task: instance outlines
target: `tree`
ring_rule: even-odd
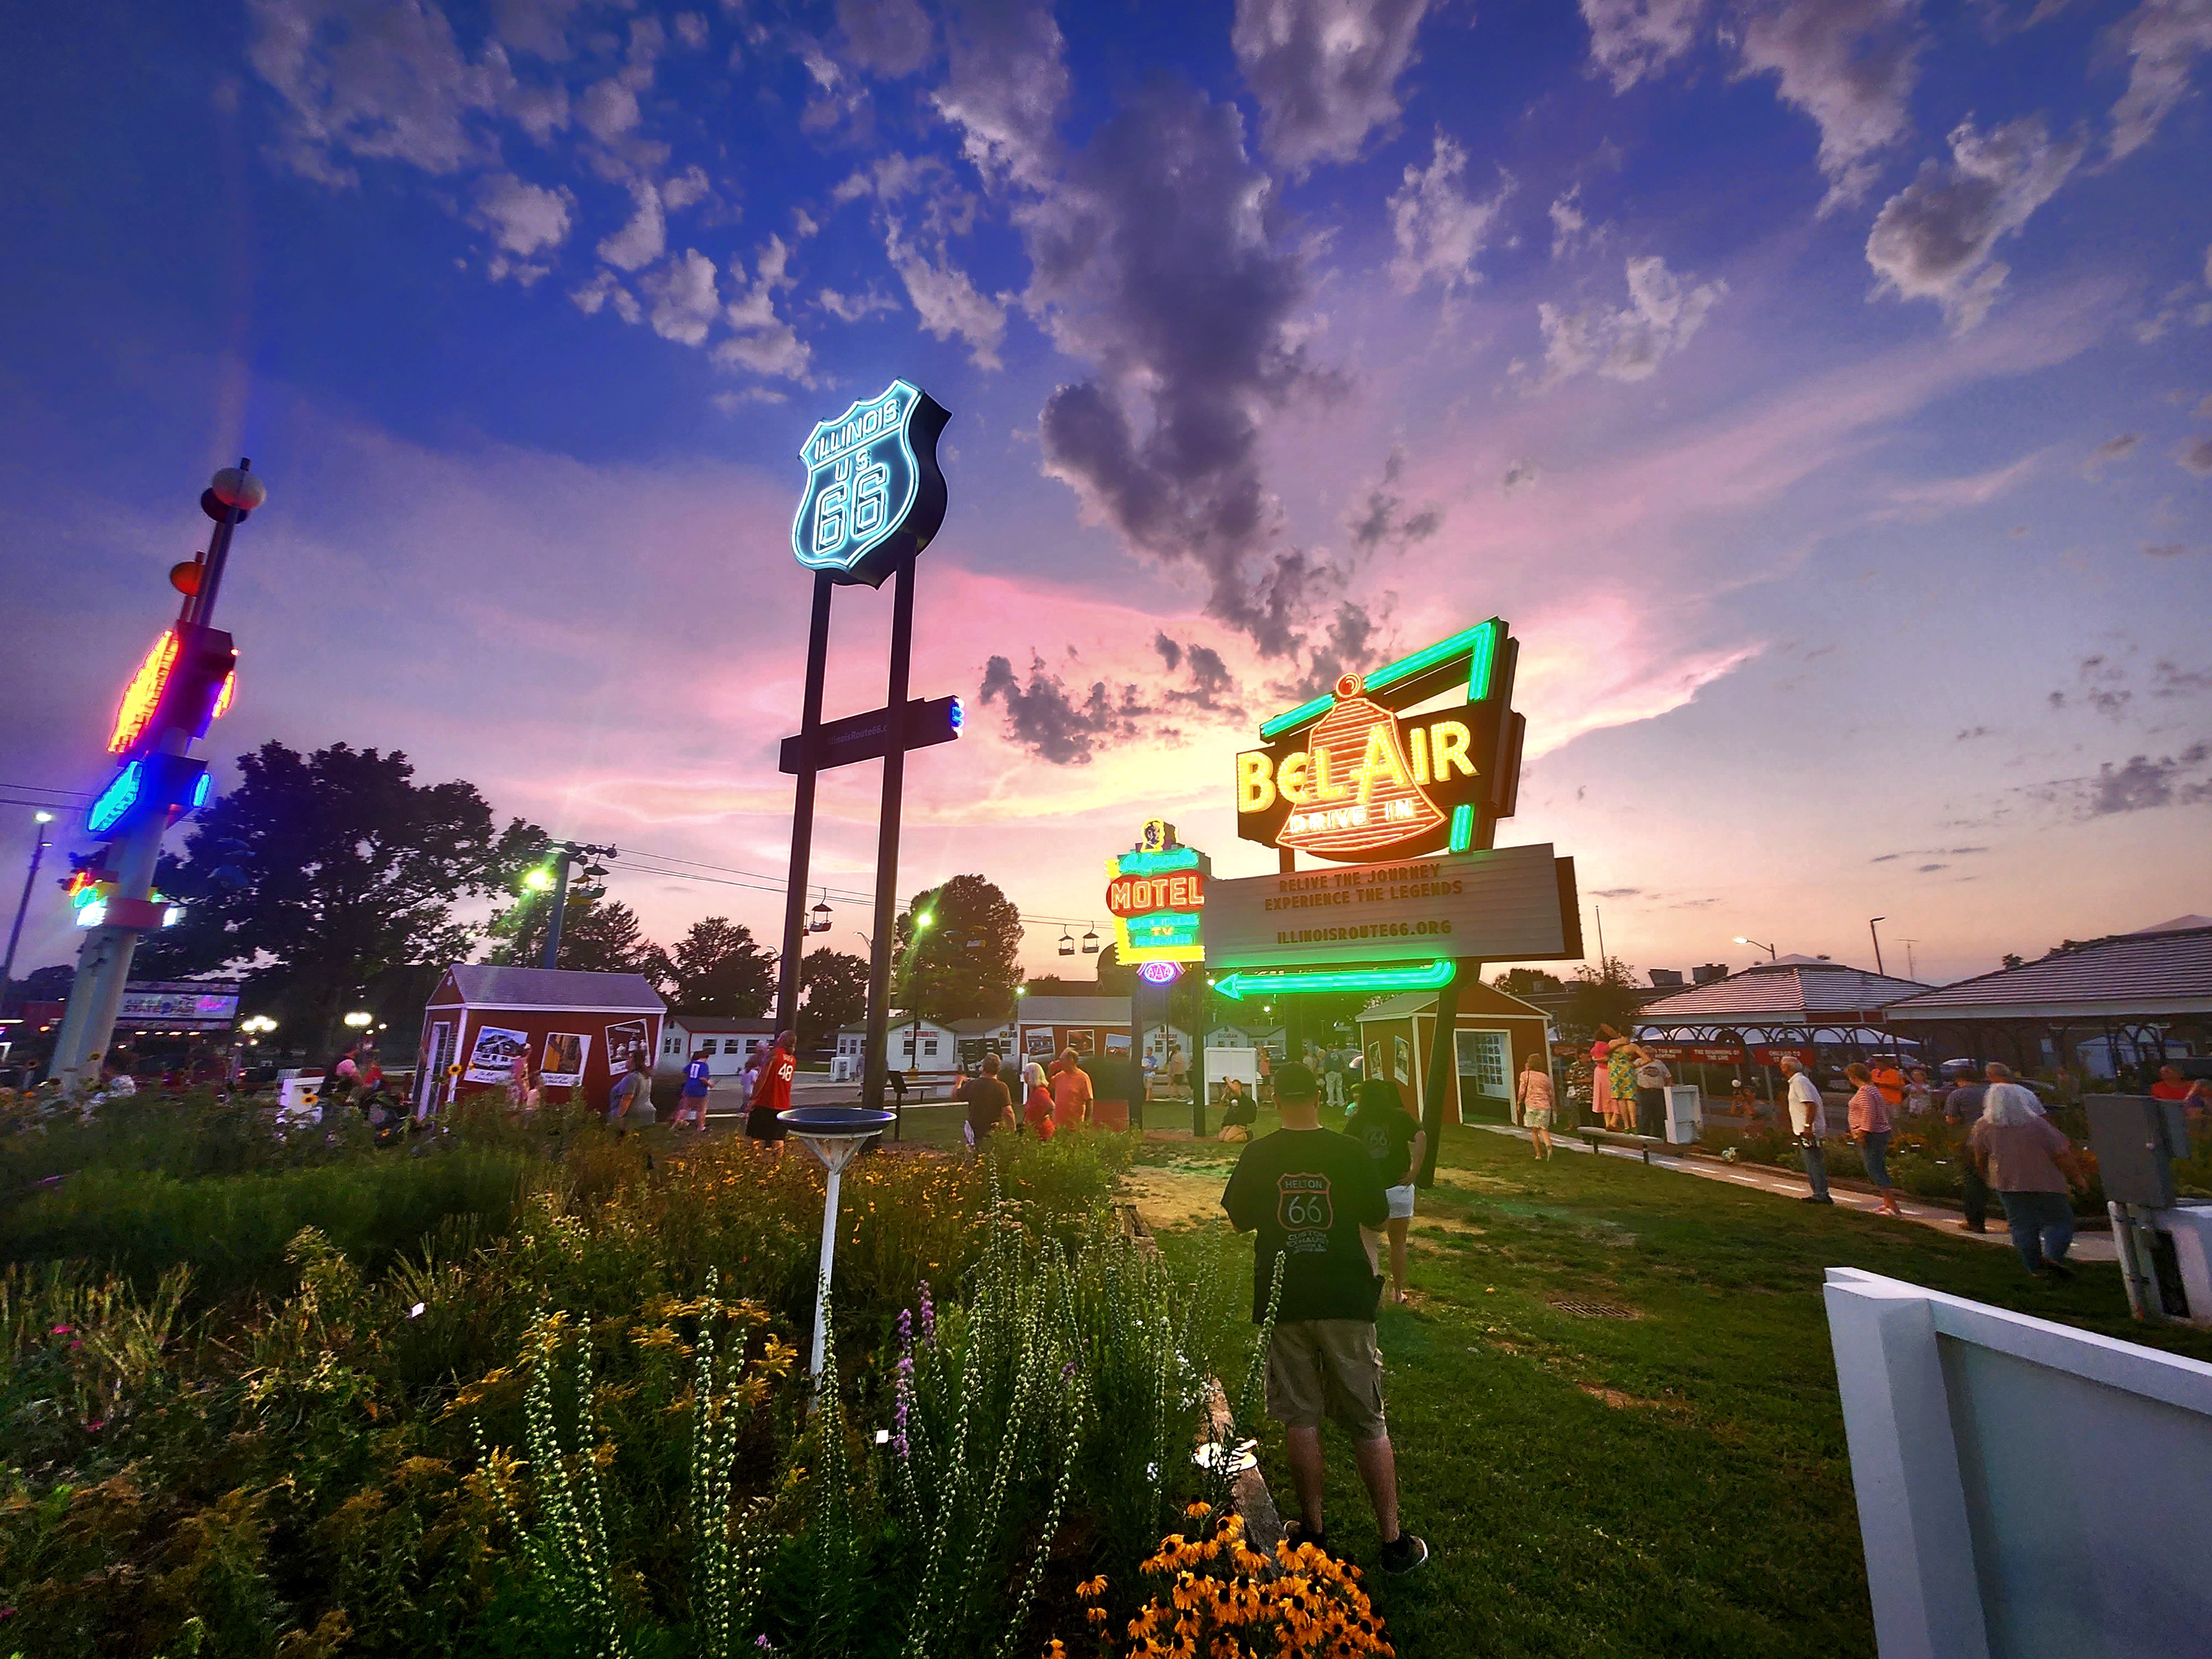
[[[517,819],[498,830],[488,802],[466,781],[418,786],[405,754],[334,745],[304,755],[273,740],[239,760],[240,785],[201,813],[180,857],[164,857],[155,880],[161,890],[186,905],[182,922],[149,939],[139,957],[146,977],[234,969],[264,994],[279,989],[304,1042],[335,1042],[338,1018],[369,979],[394,966],[423,961],[447,963],[466,958],[479,931],[454,920],[457,901],[506,891],[544,842],[544,831]]]
[[[1532,992],[1558,991],[1565,988],[1565,984],[1557,975],[1544,970],[1523,967],[1517,967],[1500,973],[1492,982],[1495,988],[1517,997],[1525,997]]]
[[[1114,996],[1127,996],[1132,994],[1137,975],[1135,965],[1122,964],[1118,958],[1118,941],[1109,941],[1103,945],[1096,959],[1097,982],[1095,994]]]
[[[757,945],[749,927],[724,917],[709,917],[695,922],[671,954],[677,1005],[684,1010],[738,1018],[758,1018],[766,1014],[775,1000],[777,956]]]
[[[1018,960],[1023,934],[1018,909],[993,883],[979,874],[957,876],[940,886],[915,895],[896,923],[895,969],[900,1006],[923,1017],[945,1021],[985,1016],[1002,1018],[1008,1013],[1020,975]],[[916,927],[922,916],[930,918],[927,926]]]
[[[860,1022],[867,1013],[869,962],[860,957],[824,948],[805,955],[801,967],[801,1002],[798,1017],[798,1034],[801,1050],[814,1051],[831,1044],[840,1029]]]
[[[565,970],[641,973],[657,987],[664,987],[675,975],[667,954],[644,935],[637,915],[624,903],[571,896],[564,905],[556,966]],[[551,908],[551,895],[526,889],[513,905],[494,915],[487,929],[493,941],[486,960],[501,964],[540,967]]]
[[[1633,981],[1633,969],[1616,957],[1607,957],[1596,969],[1587,966],[1577,970],[1567,1006],[1560,1018],[1561,1032],[1577,1041],[1589,1038],[1601,1024],[1627,1036],[1640,1006],[1641,1000]]]

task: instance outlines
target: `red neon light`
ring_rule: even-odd
[[[226,713],[233,700],[236,679],[236,672],[234,668],[225,677],[210,716],[210,720],[221,718]]]
[[[175,629],[166,629],[145,658],[123,694],[108,746],[109,753],[123,753],[142,737],[159,702],[178,656],[179,642]]]
[[[1346,674],[1336,685],[1337,702],[1314,728],[1307,752],[1285,761],[1275,782],[1294,807],[1278,837],[1278,844],[1335,858],[1372,852],[1431,833],[1445,820],[1416,780],[1416,769],[1398,747],[1396,724],[1389,712],[1363,696],[1359,677]]]
[[[1163,910],[1188,912],[1204,908],[1204,877],[1198,870],[1188,870],[1148,877],[1115,877],[1109,884],[1106,896],[1109,913],[1118,918],[1140,916]]]

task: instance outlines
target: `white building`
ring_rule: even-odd
[[[671,1012],[665,1018],[656,1073],[665,1076],[681,1074],[693,1055],[704,1053],[714,1083],[734,1080],[743,1070],[747,1056],[773,1046],[777,1028],[774,1020]]]

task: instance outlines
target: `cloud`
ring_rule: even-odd
[[[1297,626],[1337,576],[1328,562],[1299,552],[1263,555],[1279,512],[1261,477],[1259,416],[1298,392],[1334,384],[1308,362],[1298,313],[1306,296],[1300,257],[1276,241],[1267,179],[1248,159],[1237,110],[1184,87],[1153,86],[1100,127],[1050,195],[1025,207],[1021,216],[1033,269],[1024,303],[1064,354],[1097,365],[1097,378],[1058,386],[1039,416],[1042,470],[1074,490],[1087,514],[1157,559],[1195,568],[1207,582],[1206,614],[1249,634],[1268,655],[1295,649]]]
[[[1876,293],[1893,292],[1901,300],[1928,299],[1936,301],[1954,330],[1968,330],[1984,319],[2009,269],[1990,257],[1999,238],[2019,232],[2034,211],[2055,193],[2081,158],[2086,145],[2080,138],[2053,142],[2040,117],[2031,115],[1981,134],[1968,118],[1950,133],[1951,165],[1925,160],[1913,182],[1887,201],[1875,221],[1865,251],[1877,277]]]
[[[2108,464],[2125,458],[2136,450],[2142,441],[2140,434],[2131,432],[2116,435],[2097,445],[2084,461],[2081,471],[2085,477],[2100,477],[2103,467]]]
[[[570,232],[574,198],[567,188],[549,189],[524,181],[513,173],[501,173],[478,181],[473,221],[491,233],[501,252],[523,258],[558,247]]]
[[[1556,261],[1573,250],[1587,228],[1587,218],[1579,204],[1579,185],[1576,185],[1553,202],[1547,211],[1554,228],[1550,256]]]
[[[1985,726],[1977,726],[1968,728],[1963,728],[1955,734],[1954,741],[1966,742],[1992,735],[1992,729]]]
[[[1403,497],[1392,488],[1400,481],[1406,458],[1401,447],[1394,446],[1386,459],[1381,480],[1368,491],[1363,505],[1346,525],[1355,550],[1370,554],[1389,544],[1401,549],[1434,535],[1441,522],[1441,511],[1432,504],[1408,515]]]
[[[756,279],[726,306],[725,316],[735,332],[718,343],[711,355],[717,364],[745,369],[766,377],[784,378],[807,383],[811,349],[776,312],[774,295],[793,285],[787,269],[792,249],[778,236],[772,234],[757,256]],[[742,286],[747,282],[742,260],[733,259],[728,270],[733,282]]]
[[[953,263],[940,240],[935,259],[913,247],[895,220],[887,227],[886,256],[900,276],[923,327],[940,341],[957,336],[969,343],[971,360],[978,368],[994,370],[1001,367],[998,351],[1005,336],[1006,319],[1004,306],[978,291],[968,274]]]
[[[586,89],[576,107],[577,118],[584,127],[604,143],[610,143],[639,126],[641,116],[635,90],[618,76],[611,76],[596,82]]]
[[[1084,696],[1072,696],[1064,682],[1048,671],[1043,659],[1033,653],[1027,685],[1021,684],[1006,656],[989,657],[978,696],[982,705],[999,700],[1005,708],[1005,735],[1041,759],[1055,765],[1088,765],[1091,760],[1095,743],[1135,738],[1139,722],[1155,712],[1139,696],[1135,684],[1123,685],[1118,696],[1109,693],[1103,680],[1094,682]]]
[[[1401,189],[1389,198],[1388,207],[1397,252],[1391,264],[1392,276],[1401,289],[1410,294],[1426,281],[1437,281],[1448,292],[1480,280],[1474,264],[1491,228],[1515,186],[1510,176],[1502,173],[1496,193],[1482,200],[1469,199],[1460,184],[1468,159],[1464,149],[1440,130],[1435,135],[1431,158],[1427,167],[1407,166]]]
[[[845,39],[846,57],[860,69],[895,79],[915,72],[926,65],[935,54],[934,27],[917,0],[836,0],[836,15]]]
[[[635,296],[629,293],[612,271],[602,268],[586,284],[571,292],[569,298],[587,315],[594,315],[609,305],[623,321],[633,324],[641,321],[644,313]]]
[[[2147,556],[2166,558],[2178,557],[2186,551],[2185,546],[2179,543],[2157,544],[2144,544],[2141,551]]]
[[[663,182],[659,187],[659,193],[664,208],[669,212],[682,211],[712,195],[711,185],[703,169],[695,164]]]
[[[1501,485],[1504,493],[1510,496],[1519,491],[1533,488],[1540,476],[1538,467],[1532,462],[1523,459],[1511,462],[1503,477]]]
[[[1645,890],[1638,887],[1627,886],[1610,888],[1603,890],[1594,890],[1592,896],[1602,899],[1620,899],[1643,896]]]
[[[1874,158],[1911,131],[1907,103],[1915,83],[1923,39],[1917,27],[1918,0],[1789,0],[1788,3],[1753,6],[1743,20],[1741,43],[1742,74],[1777,74],[1780,98],[1809,114],[1820,131],[1819,165],[1830,184],[1821,213],[1861,200],[1879,171]]]
[[[1615,94],[1625,92],[1641,78],[1656,76],[1692,46],[1705,11],[1705,0],[1580,0],[1580,10],[1591,34],[1591,52],[1595,69],[1608,76]]]
[[[848,323],[860,321],[872,314],[897,310],[897,301],[872,288],[864,293],[848,295],[824,287],[817,292],[816,298],[824,309],[842,321]]]
[[[2161,699],[2191,697],[2212,691],[2212,670],[2185,671],[2169,660],[2159,659],[2154,669],[2154,696]]]
[[[2212,6],[2201,0],[2148,0],[2118,27],[2131,61],[2129,85],[2112,110],[2111,152],[2115,158],[2123,157],[2148,143],[2166,116],[2188,94],[2197,58],[2212,51]]]
[[[1985,472],[1957,477],[1930,480],[1899,486],[1891,491],[1890,500],[1899,507],[1925,509],[1924,516],[1944,510],[1984,505],[2008,492],[2036,471],[2045,456],[2039,450]]]
[[[653,327],[661,337],[695,347],[703,344],[720,309],[714,262],[695,249],[690,249],[641,284],[653,302],[649,314]]]
[[[1710,310],[1729,290],[1721,279],[1686,288],[1658,256],[1646,256],[1626,262],[1629,305],[1615,312],[1602,306],[1571,314],[1547,301],[1539,305],[1539,320],[1545,343],[1546,387],[1591,368],[1606,378],[1632,382],[1650,378],[1663,358],[1684,348],[1698,331]]]
[[[2212,476],[2212,437],[2184,443],[2174,453],[2174,458],[2178,464],[2197,477]]]
[[[1054,127],[1070,91],[1064,40],[1048,5],[1029,0],[955,0],[945,15],[950,60],[949,79],[931,98],[942,118],[962,131],[963,155],[988,179],[1043,187],[1049,183],[1059,155]]]
[[[665,223],[661,198],[652,182],[639,179],[630,184],[635,210],[630,220],[597,245],[598,256],[608,264],[624,271],[635,271],[659,259],[665,251]]]
[[[2092,817],[2157,808],[2172,805],[2190,805],[2212,799],[2212,781],[2190,779],[2186,775],[2202,767],[2212,754],[2212,747],[2201,741],[2190,745],[2179,755],[2153,759],[2140,754],[2130,757],[2123,766],[2103,763],[2096,778],[2087,782],[2083,816]]]
[[[1246,81],[1261,105],[1262,142],[1269,155],[1297,176],[1318,162],[1355,161],[1370,134],[1393,125],[1401,112],[1396,83],[1415,60],[1415,40],[1430,0],[1237,0],[1231,40]]]

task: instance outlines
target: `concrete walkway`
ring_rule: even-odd
[[[1747,1164],[1726,1164],[1712,1158],[1667,1155],[1654,1152],[1650,1158],[1650,1166],[1761,1190],[1792,1199],[1802,1199],[1809,1189],[1802,1174]],[[1899,1202],[1905,1220],[1961,1239],[2010,1248],[2010,1237],[2000,1207],[1993,1200],[1988,1232],[1978,1235],[1963,1229],[1959,1212],[1901,1196]],[[2077,1232],[2069,1252],[2069,1261],[2117,1263],[2117,1248],[2109,1232]],[[1831,1194],[1837,1206],[1870,1214],[1879,1211],[1879,1196],[1832,1184]],[[1570,1133],[1554,1133],[1553,1146],[1564,1153],[1585,1154],[1593,1149]],[[1486,1123],[1468,1125],[1529,1142],[1529,1132],[1516,1126]],[[1640,1163],[1643,1153],[1631,1148],[1606,1146],[1596,1149],[1601,1154]]]

